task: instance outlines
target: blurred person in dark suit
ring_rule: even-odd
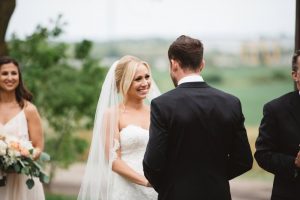
[[[299,151],[300,137],[300,49],[294,55],[292,61],[292,77],[296,84],[296,89],[294,92],[290,92],[265,104],[263,111],[263,117],[259,129],[259,135],[256,141],[256,148],[255,157],[260,167],[275,175],[273,185],[271,200],[300,200],[300,155]]]

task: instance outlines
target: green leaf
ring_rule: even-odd
[[[21,167],[19,163],[19,162],[15,164],[14,167],[15,172],[20,173],[21,171]]]
[[[18,159],[19,164],[22,166],[23,169],[25,167],[25,163],[21,160],[23,159]]]
[[[42,152],[39,159],[40,161],[45,162],[50,161],[50,155],[44,152]]]
[[[32,156],[34,149],[30,149],[29,152]]]
[[[42,168],[37,162],[33,162],[32,164],[32,168],[39,169],[37,170],[42,170]]]
[[[49,176],[45,175],[47,174],[41,173],[40,172],[39,180],[43,183],[49,183],[50,181],[50,180]]]
[[[32,189],[34,185],[34,180],[32,179],[27,179],[26,184],[28,188],[28,189]]]
[[[23,169],[22,167],[21,173],[27,175],[29,175],[29,169],[25,167]]]

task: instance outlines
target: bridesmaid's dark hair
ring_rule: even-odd
[[[33,97],[31,93],[25,86],[22,79],[22,76],[19,64],[15,59],[5,56],[1,57],[0,58],[0,68],[5,64],[13,63],[17,68],[19,76],[19,84],[15,90],[16,99],[20,107],[23,108],[25,104],[24,100],[30,101],[31,102]]]

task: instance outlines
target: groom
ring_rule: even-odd
[[[154,188],[158,193],[158,200],[227,200],[231,199],[229,180],[234,178],[242,174],[251,169],[253,160],[244,125],[244,117],[241,108],[241,104],[238,98],[209,86],[199,74],[204,67],[203,52],[203,44],[198,40],[187,36],[181,35],[169,48],[168,55],[170,63],[170,75],[176,88],[153,100],[151,104],[151,115],[150,136],[143,162],[144,174]]]

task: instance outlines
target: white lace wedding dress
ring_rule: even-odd
[[[123,128],[120,132],[121,157],[129,166],[137,172],[143,175],[143,170],[142,163],[149,137],[149,131],[138,126],[134,125],[128,125],[127,127]],[[152,188],[142,186],[135,184],[124,178],[116,173],[113,173],[112,200],[157,200],[157,195],[156,191]]]
[[[35,185],[32,189],[28,189],[26,184],[27,176],[20,174],[7,174],[7,182],[6,186],[0,187],[0,200],[44,200],[45,198],[42,183],[36,178],[34,178]],[[0,132],[11,134],[17,137],[29,140],[27,121],[25,114],[23,109],[14,117],[5,124],[0,124]]]

